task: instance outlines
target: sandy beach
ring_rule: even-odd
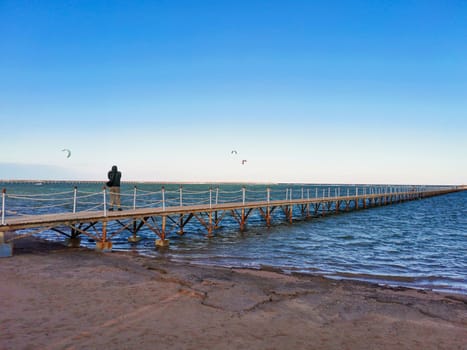
[[[13,257],[0,259],[0,349],[273,349],[467,349],[467,296],[401,288],[391,288],[353,281],[336,281],[317,276],[285,275],[275,271],[189,266],[168,261],[142,257],[132,253],[98,253],[84,248],[70,249],[59,244],[29,238],[16,241]]]

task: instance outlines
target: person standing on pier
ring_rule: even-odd
[[[119,211],[121,210],[120,189],[121,172],[119,171],[118,170],[116,165],[113,165],[111,169],[108,173],[108,177],[109,181],[105,184],[109,187],[110,199],[110,205],[109,210],[112,211],[115,205],[117,206]]]

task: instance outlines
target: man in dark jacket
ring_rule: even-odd
[[[109,181],[106,184],[109,188],[110,197],[109,210],[112,211],[115,204],[116,206],[117,204],[118,210],[121,210],[120,191],[120,186],[121,174],[120,170],[119,172],[116,165],[114,165],[110,171],[108,173],[108,177]]]

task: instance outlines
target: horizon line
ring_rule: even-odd
[[[120,182],[123,184],[171,184],[169,185],[178,184],[261,184],[268,185],[291,184],[337,185],[401,185],[399,186],[407,185],[412,186],[416,185],[437,186],[453,186],[467,188],[467,185],[461,184],[434,184],[394,183],[347,183],[311,182],[304,182],[300,181],[294,182],[278,182],[266,181],[262,182],[258,181],[158,181],[148,180],[150,181],[142,180],[125,180]],[[34,184],[39,183],[43,184],[64,183],[71,183],[96,184],[101,183],[105,186],[106,180],[67,180],[37,179],[0,179],[0,183],[11,184],[15,183],[20,184]]]

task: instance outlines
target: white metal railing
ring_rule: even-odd
[[[263,201],[268,202],[280,200],[292,201],[302,199],[307,200],[337,197],[341,197],[341,193],[345,193],[348,199],[355,198],[359,195],[394,196],[403,194],[455,189],[455,186],[411,186],[375,185],[325,185],[283,186],[278,185],[274,186],[251,187],[243,186],[236,189],[222,190],[218,187],[199,190],[185,189],[181,186],[177,189],[167,190],[163,185],[160,190],[152,191],[135,187],[121,193],[121,209],[155,208],[180,207],[196,205],[208,205],[211,209],[213,205],[233,203],[241,203],[245,206],[248,202]],[[10,193],[5,189],[2,190],[1,209],[1,224],[5,225],[7,218],[31,215],[65,213],[73,213],[102,210],[106,216],[109,209],[108,191],[105,187],[100,191],[84,191],[75,187],[70,191],[26,194]]]

